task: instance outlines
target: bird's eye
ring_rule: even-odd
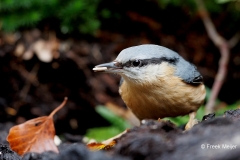
[[[132,61],[132,66],[137,67],[141,66],[142,62],[141,64],[141,60],[136,60]]]

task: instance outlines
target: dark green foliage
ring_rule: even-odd
[[[50,27],[52,29],[60,31],[64,34],[76,32],[83,34],[94,34],[100,27],[101,22],[106,23],[104,20],[109,19],[119,21],[115,19],[127,18],[123,16],[129,14],[125,13],[129,11],[146,12],[139,15],[144,15],[153,16],[150,14],[152,9],[149,4],[157,4],[155,10],[166,10],[179,9],[184,11],[189,15],[195,16],[197,8],[195,0],[139,0],[137,1],[131,0],[70,0],[66,1],[62,0],[0,0],[0,29],[9,32],[34,27]],[[230,25],[229,30],[233,30],[237,23],[239,25],[240,12],[239,1],[225,0],[204,0],[205,5],[211,16],[220,16],[227,13],[227,19],[231,19],[232,24],[226,23]],[[111,24],[113,26],[112,22],[107,21],[107,24]],[[143,5],[145,8],[141,9]]]
[[[206,8],[210,14],[214,13],[219,14],[221,14],[221,12],[226,11],[232,13],[240,15],[239,14],[240,9],[239,6],[239,1],[229,0],[203,0],[204,4],[205,4]],[[187,8],[193,11],[196,11],[197,8],[195,0],[157,0],[158,3],[161,8],[165,8],[171,6],[177,7],[180,8]]]
[[[169,6],[181,7],[185,6],[189,6],[191,8],[196,8],[195,5],[195,1],[193,0],[157,0],[158,3],[161,8],[165,8]]]
[[[62,0],[0,0],[0,19],[1,29],[4,31],[14,31],[19,29],[23,27],[34,27],[38,25],[41,21],[46,21],[50,24],[54,22],[59,28],[63,33],[68,33],[74,31],[78,31],[84,34],[93,33],[100,27],[100,23],[97,17],[97,8],[99,1],[97,0],[70,0],[66,1]]]

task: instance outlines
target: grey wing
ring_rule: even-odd
[[[202,76],[197,70],[196,66],[195,66],[192,64],[185,61],[185,64],[184,62],[179,65],[178,66],[176,73],[177,76],[181,78],[184,82],[195,85],[201,84],[203,82],[203,78]]]
[[[119,93],[121,96],[122,92],[121,87],[124,81],[125,80],[121,77],[119,85]]]
[[[120,88],[124,80],[121,76],[121,78],[119,84],[119,86]]]

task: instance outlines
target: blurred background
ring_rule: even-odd
[[[210,0],[201,1],[205,6],[206,11],[202,10],[196,0],[71,0],[67,1],[59,0],[0,0],[0,122],[3,126],[7,123],[19,124],[36,117],[47,115],[63,101],[64,97],[69,97],[66,107],[59,111],[55,117],[55,125],[57,134],[85,135],[93,138],[95,133],[103,139],[135,124],[135,120],[127,110],[118,93],[119,76],[99,73],[95,73],[91,70],[95,65],[114,60],[121,50],[131,46],[150,43],[165,46],[177,52],[187,60],[195,64],[203,76],[208,92],[205,105],[209,99],[216,76],[219,70],[219,61],[221,57],[221,44],[216,46],[207,33],[206,27],[203,22],[208,14],[217,32],[226,42],[229,53],[229,61],[224,65],[227,72],[214,105],[214,110],[220,114],[226,110],[240,107],[240,32],[240,0]],[[172,120],[179,125],[183,125],[188,117],[178,117]],[[204,116],[205,109],[203,105],[198,114],[199,121]]]

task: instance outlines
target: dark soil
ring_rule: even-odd
[[[35,153],[28,153],[21,157],[11,150],[5,141],[0,141],[0,159],[5,160],[69,160],[82,160],[150,160],[173,159],[197,160],[208,159],[216,160],[239,159],[240,146],[239,135],[240,129],[239,116],[240,110],[231,110],[224,113],[224,116],[220,117],[215,117],[212,115],[205,116],[204,120],[187,131],[183,131],[182,129],[178,128],[169,121],[164,121],[160,122],[151,120],[144,120],[140,127],[135,127],[128,130],[128,132],[116,140],[116,145],[108,150],[92,151],[89,150],[83,142],[64,142],[59,147],[59,154],[53,152]],[[2,138],[5,135],[1,135]],[[206,118],[208,116],[211,118]]]

